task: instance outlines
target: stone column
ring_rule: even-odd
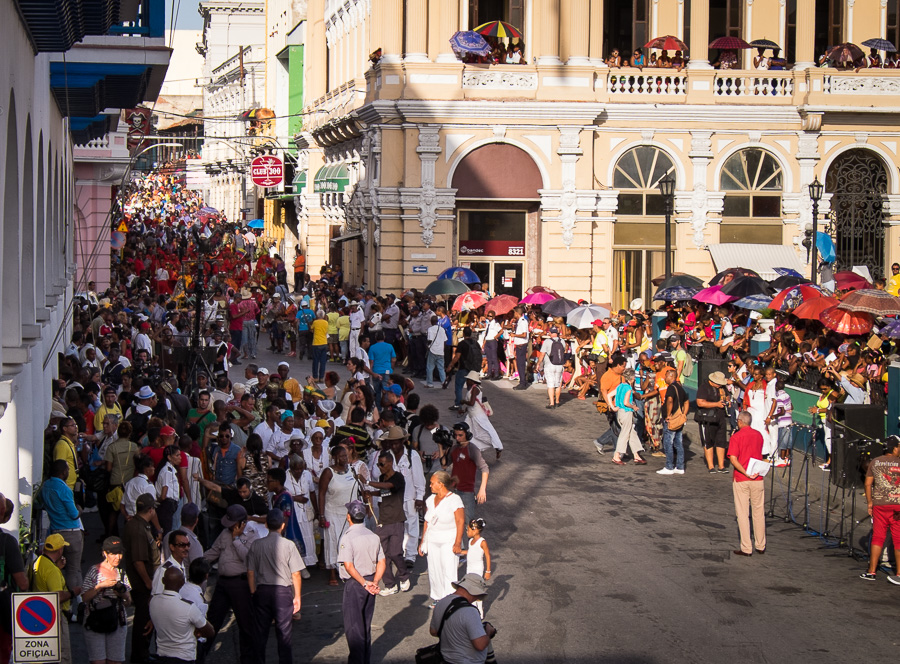
[[[408,62],[428,62],[427,35],[429,0],[407,0],[406,11],[406,23],[405,27],[406,37],[406,52],[403,59]]]
[[[590,65],[589,52],[589,36],[591,12],[589,0],[562,0],[561,7],[561,26],[560,33],[562,50],[565,54],[567,65]]]
[[[535,20],[537,29],[536,36],[539,48],[537,52],[536,63],[540,65],[556,65],[561,64],[559,54],[560,3],[556,0],[536,0],[536,5],[539,10]]]
[[[589,56],[590,62],[594,67],[603,66],[603,51],[604,10],[602,0],[591,0],[589,23],[590,27],[589,36]]]
[[[690,18],[691,38],[688,69],[710,69],[708,46],[709,42],[709,4],[707,0],[694,0],[691,4]]]
[[[460,17],[459,6],[459,0],[441,0],[438,4],[440,8],[440,16],[436,38],[438,43],[439,53],[435,62],[455,63],[459,60],[453,52],[449,42],[450,37],[459,30]]]
[[[306,98],[311,102],[325,95],[327,91],[327,53],[324,16],[325,6],[325,0],[309,0],[308,8],[310,19],[307,27],[306,38],[305,57],[308,63],[315,63],[305,68],[305,87]]]
[[[797,0],[796,11],[796,41],[795,70],[803,70],[815,66],[814,42],[815,38],[815,0]]]
[[[380,17],[383,55],[381,60],[385,63],[394,63],[402,61],[402,38],[404,29],[402,0],[381,0],[373,5],[373,12],[378,10]]]

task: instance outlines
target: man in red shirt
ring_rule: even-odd
[[[753,473],[748,475],[747,468],[751,459],[761,460],[762,456],[763,438],[759,432],[751,428],[752,416],[748,411],[743,411],[739,414],[737,423],[738,429],[731,437],[727,453],[733,468],[733,490],[735,510],[740,534],[741,548],[732,552],[736,555],[749,556],[753,553],[750,532],[750,519],[752,515],[754,542],[757,553],[765,554],[766,545],[764,505],[765,499],[763,476]]]
[[[237,354],[241,348],[242,342],[243,325],[245,317],[244,307],[242,305],[242,294],[236,291],[232,302],[229,306],[229,332],[233,349],[233,353]],[[241,364],[236,357],[232,360],[232,364]]]
[[[470,444],[473,435],[467,423],[461,421],[452,426],[456,444],[450,451],[450,462],[452,469],[447,468],[456,483],[456,491],[462,500],[465,510],[465,523],[469,523],[475,516],[475,510],[476,504],[483,504],[486,500],[486,487],[489,475],[489,468],[482,456],[479,448]],[[475,480],[477,471],[481,471],[481,479],[479,489],[475,493]],[[467,540],[463,537],[463,549],[467,549]]]

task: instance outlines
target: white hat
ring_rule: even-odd
[[[272,297],[275,298],[281,298],[281,294],[279,292],[275,292]]]
[[[641,310],[643,307],[643,298],[636,298],[631,301],[629,309],[632,310]]]
[[[288,362],[286,361],[282,361],[278,363],[277,368],[279,368],[282,366],[286,366],[284,367],[290,368],[290,366]]]
[[[156,396],[154,391],[147,385],[144,385],[135,396],[140,400],[144,400],[152,398]]]

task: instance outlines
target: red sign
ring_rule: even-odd
[[[251,177],[254,184],[261,187],[272,187],[280,185],[283,181],[283,162],[279,157],[271,155],[263,155],[253,159],[251,163]]]
[[[150,125],[151,117],[151,112],[150,108],[139,107],[124,111],[125,117],[125,121],[128,127],[128,148],[134,153],[150,145],[150,141],[144,141],[144,137],[153,133]]]
[[[485,256],[520,257],[524,258],[525,254],[525,241],[506,241],[490,240],[484,241],[470,240],[460,241],[459,254],[463,256],[470,257]]]

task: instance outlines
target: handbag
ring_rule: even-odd
[[[482,407],[486,415],[489,417],[493,416],[494,412],[492,407],[490,403],[486,400],[482,400]]]
[[[95,597],[91,602],[91,609],[85,621],[85,628],[93,632],[103,634],[108,634],[116,631],[120,625],[118,605],[118,600],[111,600],[104,597],[98,601]]]
[[[713,424],[719,422],[719,417],[716,411],[719,409],[711,408],[701,408],[695,413],[694,418],[697,423],[704,424]]]
[[[442,616],[437,635],[439,639],[437,643],[421,648],[417,649],[415,656],[415,660],[416,664],[444,664],[445,661],[442,656],[440,648],[440,640],[443,627],[445,622],[455,611],[466,606],[474,608],[467,600],[461,597],[457,597],[452,600]]]

